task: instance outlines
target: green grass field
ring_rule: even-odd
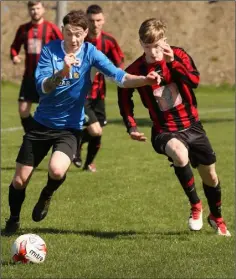
[[[98,173],[86,173],[71,166],[66,181],[54,196],[47,218],[40,223],[34,223],[31,218],[31,212],[47,179],[47,167],[49,156],[44,160],[34,174],[28,187],[25,202],[22,209],[20,234],[27,233],[38,233],[46,242],[48,250],[45,262],[40,265],[16,265],[11,263],[10,248],[17,235],[10,237],[2,237],[2,278],[103,278],[138,278],[142,279],[151,278],[234,278],[235,268],[234,241],[235,237],[234,200],[235,143],[234,138],[235,125],[234,112],[234,89],[226,86],[216,87],[200,87],[196,92],[198,99],[201,119],[217,155],[217,169],[222,185],[223,215],[232,234],[232,238],[218,237],[207,223],[208,208],[199,178],[196,172],[196,185],[204,206],[204,228],[199,232],[189,232],[187,225],[189,210],[188,202],[166,158],[155,153],[150,144],[150,130],[151,124],[147,112],[141,104],[137,93],[135,97],[135,110],[140,129],[148,136],[148,141],[144,143],[132,141],[127,135],[118,110],[115,87],[110,85],[107,98],[107,108],[108,124],[104,131],[101,150],[96,160]],[[8,200],[8,187],[14,173],[15,159],[22,141],[23,130],[8,130],[20,126],[17,109],[18,86],[4,82],[1,93],[1,194],[2,199],[1,214],[1,229],[5,224],[5,218],[9,217]]]

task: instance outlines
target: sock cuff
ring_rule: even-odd
[[[55,185],[56,187],[59,183],[60,186],[66,179],[66,173],[63,178],[59,180],[52,179],[49,174],[48,172],[48,184],[52,185],[53,187]]]
[[[25,119],[29,120],[27,119],[32,119],[33,118],[32,114],[28,114],[30,115],[27,117],[20,117],[22,121],[23,120],[24,122]]]
[[[101,140],[102,136],[95,136],[97,137],[92,137],[90,141],[90,142],[94,142],[93,143],[100,146],[101,144]]]
[[[216,189],[220,190],[221,189],[221,185],[220,180],[217,185],[214,187],[215,186],[210,186],[204,183],[203,181],[202,185],[203,183],[203,188],[207,190],[208,189]]]
[[[26,188],[18,189],[13,186],[13,183],[12,183],[9,185],[10,191],[25,192],[26,190]]]
[[[181,171],[186,169],[191,168],[190,165],[189,161],[184,167],[180,167],[173,165],[174,169],[177,171]]]
[[[179,177],[187,176],[189,180],[190,179],[193,177],[193,173],[191,167],[190,168],[190,163],[186,163],[188,164],[183,167],[178,167],[174,166],[175,174]]]

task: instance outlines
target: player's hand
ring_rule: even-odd
[[[149,73],[148,74],[146,77],[147,81],[147,85],[154,85],[158,84],[158,86],[161,82],[161,77],[157,72],[153,71]]]
[[[131,132],[130,135],[131,139],[139,141],[141,141],[145,142],[147,139],[147,137],[145,137],[144,133],[141,133],[137,131],[133,132]]]
[[[69,76],[71,66],[74,65],[78,64],[78,62],[74,53],[69,53],[71,54],[67,54],[64,58],[64,64],[63,71],[63,75],[67,77]]]
[[[18,64],[21,63],[21,59],[19,55],[13,57],[13,62],[14,64]]]
[[[158,44],[163,50],[163,59],[168,63],[174,61],[174,55],[173,51],[170,46],[166,41],[166,38],[162,38],[164,39],[159,40]]]

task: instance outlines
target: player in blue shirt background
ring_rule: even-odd
[[[22,144],[16,160],[16,168],[14,176],[9,188],[9,196],[10,216],[6,223],[5,234],[9,235],[14,233],[20,228],[20,211],[25,198],[25,191],[34,169],[39,165],[52,146],[52,154],[49,163],[47,184],[43,189],[32,213],[32,219],[37,222],[43,220],[47,214],[52,195],[60,186],[65,181],[67,171],[75,155],[77,147],[77,138],[79,141],[84,121],[84,105],[87,93],[90,88],[92,83],[90,78],[92,66],[100,72],[114,81],[120,86],[132,88],[160,83],[160,77],[156,72],[152,72],[145,76],[138,76],[129,74],[119,68],[115,67],[112,63],[103,53],[99,51],[90,43],[83,43],[88,31],[88,22],[86,14],[81,10],[73,10],[64,17],[62,30],[64,41],[58,40],[54,41],[43,47],[35,75],[36,81],[36,86],[40,96],[39,104],[34,116],[34,128],[24,135]]]

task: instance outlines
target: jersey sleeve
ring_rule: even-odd
[[[42,48],[42,50],[40,56],[35,73],[36,87],[37,91],[41,94],[44,93],[42,85],[44,80],[49,77],[53,75],[53,71],[52,56],[49,48],[47,45]]]
[[[114,65],[123,69],[124,67],[124,55],[120,47],[116,41],[114,40],[113,44],[111,46],[111,54],[110,52],[111,59],[110,57],[111,61],[115,64]]]
[[[176,49],[174,52],[174,61],[169,63],[167,63],[167,65],[171,72],[173,79],[177,81],[180,80],[184,83],[193,88],[197,88],[200,79],[200,75],[192,59],[184,50],[180,49]]]
[[[23,29],[22,31],[23,27],[21,26],[20,26],[17,31],[13,42],[10,48],[10,55],[11,59],[19,54],[21,47],[21,46],[23,43],[23,38],[22,33],[23,35]]]
[[[118,99],[118,103],[120,114],[126,127],[128,133],[132,132],[137,130],[137,125],[136,121],[134,117],[134,109],[133,94],[135,90],[135,88],[124,88],[118,87],[117,89]],[[126,70],[127,73],[132,74],[137,74],[135,73],[129,69],[132,67],[132,63],[130,67],[129,66]]]
[[[92,62],[91,60],[92,67],[93,66],[98,69],[98,71],[105,75],[105,76],[113,81],[117,84],[122,87],[123,85],[123,79],[126,73],[125,71],[120,68],[117,68],[102,52],[93,47],[92,50],[91,58]]]
[[[63,38],[63,36],[60,30],[57,26],[58,25],[53,24],[51,25],[52,31],[52,36],[51,34],[52,38],[50,39],[54,40],[58,39],[62,40]]]
[[[134,88],[122,88],[118,87],[118,103],[120,114],[126,127],[128,133],[132,132],[137,130],[137,125],[136,121],[134,117],[134,107],[133,96]]]

